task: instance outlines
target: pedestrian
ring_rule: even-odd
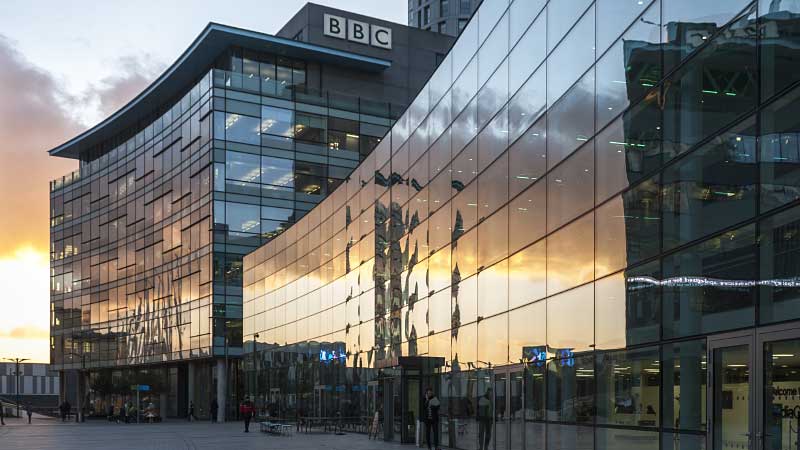
[[[4,410],[2,402],[0,400],[0,425],[4,426],[5,425],[4,418]]]
[[[192,420],[196,421],[197,419],[195,416],[195,407],[193,401],[190,401],[189,405],[188,414],[187,420],[191,422]]]
[[[244,432],[247,433],[249,432],[249,427],[253,412],[253,408],[249,400],[245,400],[240,407],[240,412],[244,419],[245,428]]]
[[[127,424],[128,423],[127,412],[127,402],[124,402],[121,407],[119,413],[119,421],[120,421]]]
[[[210,420],[213,423],[217,422],[217,416],[219,408],[219,405],[216,398],[214,398],[211,403],[210,408],[211,415]]]
[[[109,405],[107,407],[107,419],[109,422],[113,422],[114,420],[114,404],[109,402]]]
[[[440,402],[433,392],[433,391],[430,387],[426,389],[425,402],[424,419],[426,440],[427,446],[429,450],[434,449],[439,450],[439,411],[441,403]],[[431,446],[432,436],[433,434],[433,447]]]
[[[28,424],[31,424],[32,414],[32,406],[30,402],[27,402],[26,405],[26,412],[28,419]]]

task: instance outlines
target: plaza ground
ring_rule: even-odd
[[[41,418],[28,425],[27,420],[7,419],[6,426],[0,428],[0,449],[15,449],[38,450],[43,449],[73,450],[98,449],[129,450],[177,450],[224,449],[228,450],[271,449],[302,450],[309,449],[354,450],[415,448],[381,441],[368,440],[366,435],[349,433],[341,435],[316,433],[308,434],[301,433],[290,436],[276,436],[259,433],[257,424],[252,424],[250,433],[243,433],[243,422],[232,422],[224,424],[211,424],[207,422],[197,422],[191,423],[175,420],[159,424],[115,424],[102,421],[92,421],[81,424],[63,423],[58,420]]]

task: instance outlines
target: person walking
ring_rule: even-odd
[[[5,425],[4,418],[4,410],[2,402],[0,400],[0,425],[4,426]]]
[[[240,407],[240,412],[243,417],[245,426],[244,432],[247,433],[249,432],[249,427],[250,423],[253,413],[253,408],[249,400],[245,400]]]
[[[127,412],[127,402],[124,402],[121,407],[119,413],[119,421],[120,421],[127,424],[128,423]]]
[[[211,415],[210,419],[211,423],[213,423],[217,422],[217,417],[219,409],[219,405],[216,398],[214,398],[211,403],[210,408]]]
[[[439,411],[441,403],[430,387],[426,389],[425,400],[424,418],[426,443],[429,450],[439,450]],[[432,445],[432,434],[433,436],[433,448]]]
[[[27,402],[25,407],[27,416],[28,418],[28,424],[31,424],[32,414],[32,406],[30,402]]]
[[[189,406],[189,408],[187,420],[191,422],[192,420],[196,421],[197,419],[195,415],[195,407],[193,401],[190,401]]]

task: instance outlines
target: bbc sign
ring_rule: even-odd
[[[328,14],[324,14],[324,35],[372,46],[387,49],[392,49],[392,30],[387,27],[379,26],[338,16]]]

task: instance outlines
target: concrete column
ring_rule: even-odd
[[[225,421],[227,385],[227,378],[226,363],[224,359],[218,359],[216,364],[217,380],[216,392],[217,391],[216,397],[218,402],[219,408],[217,415],[217,420],[221,423]]]
[[[163,422],[166,418],[168,410],[167,401],[168,403],[168,397],[166,393],[162,392],[159,397],[159,414]]]
[[[188,362],[187,379],[187,386],[188,390],[187,395],[186,409],[183,413],[188,415],[189,405],[194,402],[195,396],[195,362]]]

